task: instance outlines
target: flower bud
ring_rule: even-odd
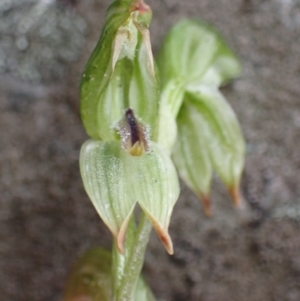
[[[152,18],[152,11],[150,7],[146,4],[145,4],[143,0],[136,0],[131,6],[131,11],[133,14],[133,18],[135,23],[136,21],[137,26],[141,27],[148,28],[151,22]]]

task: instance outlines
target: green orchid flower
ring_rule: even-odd
[[[169,156],[159,144],[149,140],[142,131],[143,127],[135,118],[132,109],[125,111],[125,116],[118,125],[121,141],[114,141],[108,142],[104,141],[88,140],[82,147],[80,157],[80,169],[85,188],[92,202],[100,216],[115,237],[118,249],[122,254],[126,230],[136,204],[139,204],[151,222],[161,240],[169,253],[173,253],[172,242],[168,233],[168,228],[172,211],[179,195],[179,184],[176,170]]]
[[[188,20],[183,20],[172,28],[165,40],[157,59],[162,82],[161,104],[159,118],[159,141],[173,157],[174,162],[181,178],[199,197],[202,201],[205,213],[211,215],[210,195],[211,183],[214,170],[218,173],[228,189],[236,207],[240,204],[239,186],[244,164],[245,145],[238,121],[233,111],[218,88],[240,74],[241,67],[236,57],[223,40],[217,31],[203,22]],[[168,136],[167,141],[163,138]]]

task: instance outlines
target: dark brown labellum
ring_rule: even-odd
[[[127,108],[125,112],[124,117],[117,125],[116,129],[121,137],[123,149],[133,156],[140,156],[149,150],[148,141],[148,132],[147,127],[138,120],[135,116],[134,112],[131,108]]]

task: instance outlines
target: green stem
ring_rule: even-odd
[[[137,283],[139,279],[144,260],[144,255],[151,231],[152,225],[146,217],[144,213],[142,213],[138,227],[136,227],[133,217],[129,224],[126,234],[125,250],[124,255],[119,254],[115,244],[113,248],[113,292],[114,294],[113,301],[135,301],[134,297]]]

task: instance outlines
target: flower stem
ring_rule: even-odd
[[[151,231],[152,225],[142,212],[138,226],[135,225],[134,219],[133,217],[129,223],[126,235],[125,250],[124,255],[120,254],[119,253],[115,244],[113,245],[113,293],[114,294],[113,301],[135,301],[134,297],[137,283],[139,279],[144,260],[144,255]]]

